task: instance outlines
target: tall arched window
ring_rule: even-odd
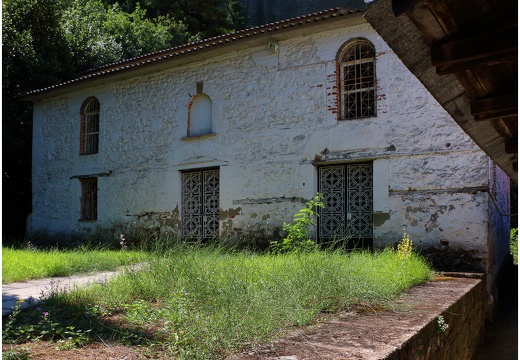
[[[376,116],[376,82],[375,59],[375,49],[372,43],[364,39],[356,39],[345,44],[343,48],[339,53],[338,60],[340,64],[341,113],[341,119],[352,119]]]
[[[192,98],[189,105],[188,123],[188,127],[187,136],[190,137],[198,136],[212,133],[212,102],[209,96],[202,93],[199,93]]]
[[[89,97],[83,104],[80,113],[80,155],[98,153],[99,147],[99,126],[100,104],[98,100],[94,97]]]

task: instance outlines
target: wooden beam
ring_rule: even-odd
[[[439,45],[435,45],[431,47],[431,55],[432,65],[437,68],[437,74],[442,75],[448,74],[469,69],[479,65],[491,65],[505,62],[512,61],[518,58],[518,25],[495,32],[467,38],[455,40]]]
[[[505,152],[508,154],[514,154],[518,153],[518,141],[516,140],[508,140],[510,141],[505,141]]]
[[[470,110],[476,121],[487,121],[509,116],[515,116],[518,112],[518,93],[504,95],[474,100],[470,103]]]
[[[416,4],[420,2],[422,0],[392,0],[392,9],[394,16],[398,16],[403,13],[413,8]]]

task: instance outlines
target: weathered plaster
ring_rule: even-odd
[[[484,259],[490,251],[488,241],[498,230],[490,230],[490,204],[488,200],[488,159],[423,87],[368,24],[323,31],[316,27],[312,33],[277,42],[277,51],[266,50],[266,45],[234,51],[224,55],[150,74],[107,83],[104,87],[86,88],[35,104],[33,167],[34,200],[30,227],[32,231],[71,232],[115,227],[132,222],[177,232],[180,226],[181,200],[180,171],[212,167],[220,168],[220,218],[222,235],[250,234],[279,234],[284,222],[291,222],[294,214],[317,192],[317,165],[371,161],[374,165],[374,196],[375,246],[382,247],[393,244],[401,238],[404,226],[419,248],[464,250]],[[377,117],[338,122],[335,97],[331,95],[336,68],[335,57],[341,45],[350,39],[361,37],[370,40],[376,48],[377,94]],[[79,112],[82,102],[89,96],[96,96],[101,103],[100,149],[98,154],[79,156]],[[212,134],[187,139],[188,105],[200,82],[212,102]],[[111,173],[98,179],[98,220],[93,224],[79,221],[79,183],[72,175]]]

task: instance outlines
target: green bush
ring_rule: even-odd
[[[319,207],[324,207],[321,194],[317,194],[314,199],[309,200],[304,208],[294,215],[294,224],[283,223],[283,229],[287,234],[285,238],[280,242],[278,241],[272,241],[270,244],[271,251],[275,253],[302,252],[308,252],[316,249],[317,245],[315,241],[311,239],[312,229],[315,223],[315,217],[318,216],[316,209]]]
[[[510,230],[510,252],[513,256],[513,258],[514,264],[518,264],[518,229],[514,228]]]

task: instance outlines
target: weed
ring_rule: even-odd
[[[12,339],[10,339],[11,335],[15,333],[15,327],[14,327],[16,320],[18,316],[21,311],[22,304],[24,303],[24,299],[19,299],[16,304],[12,309],[11,313],[7,316],[7,320],[4,326],[4,328],[2,332],[2,341],[4,342],[8,342]]]
[[[442,315],[438,315],[436,319],[436,325],[437,331],[441,333],[445,333],[447,330],[449,326],[450,325],[446,323],[444,318]]]
[[[407,259],[411,256],[413,249],[413,245],[411,240],[406,232],[405,231],[402,240],[398,243],[397,248],[398,259],[403,260]]]
[[[119,236],[119,243],[121,247],[121,251],[122,249],[123,251],[128,249],[128,246],[126,244],[126,240],[124,234],[121,233]]]
[[[63,326],[58,322],[53,319],[49,311],[45,311],[39,306],[33,308],[26,311],[23,322],[18,322],[21,306],[25,300],[19,300],[13,310],[8,316],[8,320],[4,328],[1,339],[5,342],[23,342],[33,340],[56,340],[60,339],[64,344],[68,344],[69,348],[83,345],[90,340],[89,334],[90,330],[83,330],[77,329],[73,326]],[[27,322],[26,319],[34,319],[36,320]]]
[[[319,207],[323,208],[324,206],[322,200],[323,198],[321,194],[317,194],[314,199],[309,200],[304,208],[294,215],[294,222],[292,225],[284,222],[283,229],[287,234],[285,238],[280,242],[278,241],[272,241],[270,244],[270,250],[275,253],[300,252],[308,252],[316,249],[317,245],[315,241],[311,240],[312,228],[315,223],[315,217],[318,216],[316,209]]]
[[[510,251],[513,257],[514,264],[518,264],[518,229],[513,227],[510,231]]]
[[[20,316],[14,311],[13,319],[7,318],[4,333],[9,341],[23,342],[37,338],[56,342],[57,349],[65,349],[83,345],[94,336],[102,341],[106,339],[160,349],[166,358],[191,359],[214,359],[223,358],[238,349],[270,341],[291,327],[309,324],[317,319],[321,314],[339,311],[361,304],[375,308],[391,307],[392,298],[405,289],[429,279],[432,273],[424,260],[413,252],[405,262],[400,260],[396,251],[346,253],[339,250],[291,251],[259,254],[249,251],[230,251],[217,246],[177,243],[164,250],[151,252],[146,268],[124,270],[118,277],[103,280],[100,285],[70,289],[66,291],[51,290],[51,295],[35,308],[29,308]],[[300,240],[311,236],[308,231]],[[305,208],[315,211],[312,206]]]
[[[20,350],[9,350],[2,353],[2,359],[5,360],[29,360],[32,358],[28,349],[22,349]]]

